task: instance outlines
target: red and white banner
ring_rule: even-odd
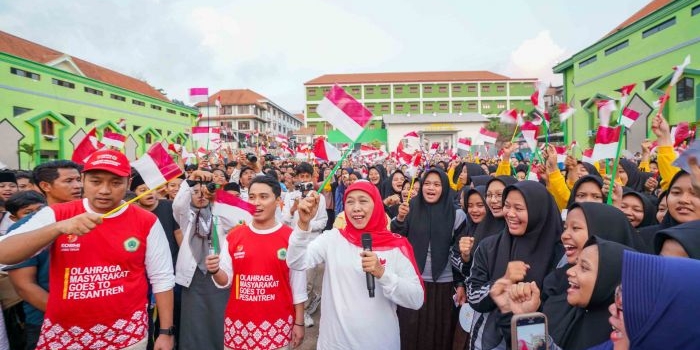
[[[322,159],[326,161],[338,161],[341,159],[342,155],[340,151],[324,139],[319,137],[314,143],[313,152],[317,158]]]
[[[437,142],[433,142],[430,147],[429,152],[430,155],[432,155],[436,154],[439,148],[440,144]]]
[[[190,103],[208,102],[208,88],[190,88],[189,91],[189,99]]]
[[[462,150],[469,151],[471,147],[472,143],[472,142],[471,138],[460,138],[458,139],[457,148],[458,150]]]
[[[625,127],[630,128],[633,124],[639,117],[640,115],[641,114],[630,107],[625,107],[622,112],[622,116],[620,120],[620,124],[624,125]]]
[[[354,142],[357,141],[363,131],[365,126],[372,119],[372,113],[338,85],[336,83],[321,101],[316,108],[316,112]]]
[[[539,126],[534,124],[533,122],[525,122],[521,127],[521,131],[524,139],[528,145],[531,150],[535,150],[537,146],[537,138],[539,130]]]
[[[545,109],[545,101],[544,97],[547,89],[547,85],[543,82],[538,82],[536,85],[536,90],[531,96],[531,101],[536,110],[543,112]]]
[[[630,85],[623,86],[620,90],[621,95],[620,102],[620,108],[624,108],[627,99],[633,90],[636,85],[637,84],[628,84]]]
[[[691,63],[691,59],[690,55],[687,55],[682,64],[673,68],[674,69],[674,73],[672,77],[670,82],[670,86],[674,86],[680,79],[683,73],[685,68]]]
[[[615,100],[597,100],[596,103],[598,110],[598,114],[600,121],[600,125],[609,126],[610,124],[611,113],[617,109],[616,105]]]
[[[198,143],[198,145],[206,147],[211,144],[216,144],[220,143],[220,128],[202,127],[192,127],[192,136],[193,141]]]
[[[490,131],[483,127],[479,130],[479,134],[473,144],[476,145],[484,145],[484,143],[488,143],[495,144],[497,140],[498,136],[498,133],[494,131]]]
[[[515,109],[512,109],[508,110],[504,110],[500,115],[500,122],[506,124],[514,124],[518,125],[521,124],[519,118],[519,114],[517,110]]]
[[[107,129],[105,129],[103,133],[102,142],[104,145],[118,149],[122,149],[124,146],[126,140],[126,136],[118,133],[113,132]]]
[[[555,147],[557,154],[557,163],[563,163],[566,161],[567,155],[567,147],[565,146],[555,146]]]
[[[617,155],[617,149],[620,138],[621,127],[619,126],[613,128],[608,126],[600,125],[596,135],[596,139],[591,158],[592,161],[597,161],[603,159],[615,159]]]
[[[559,114],[560,122],[563,123],[570,117],[574,114],[576,110],[573,107],[566,103],[562,103],[558,105],[559,109]]]
[[[595,161],[592,158],[593,152],[593,148],[589,148],[582,151],[582,162],[583,162],[594,165]]]
[[[153,189],[181,175],[183,172],[168,153],[166,149],[159,143],[155,143],[139,158],[131,163],[131,166],[136,169],[149,189]]]
[[[277,134],[275,137],[276,142],[281,143],[288,143],[289,141],[288,137],[282,134]]]

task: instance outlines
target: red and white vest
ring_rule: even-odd
[[[148,330],[147,299],[147,283],[145,261],[147,237],[157,219],[154,215],[131,204],[118,216],[104,219],[101,224],[84,236],[63,235],[56,239],[50,248],[50,293],[37,349],[120,349],[134,344],[145,338]],[[57,222],[86,212],[82,199],[52,206]]]
[[[234,273],[229,301],[225,313],[225,324],[224,343],[226,347],[234,349],[277,349],[285,346],[290,342],[294,313],[293,299],[290,280],[290,271],[286,262],[287,247],[292,228],[284,226],[271,234],[256,234],[246,225],[242,225],[231,230],[227,237]]]

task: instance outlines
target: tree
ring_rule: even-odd
[[[29,162],[27,164],[27,169],[31,169],[32,168],[32,164],[34,164],[35,152],[34,144],[26,143],[21,143],[18,152],[27,154],[29,158]]]

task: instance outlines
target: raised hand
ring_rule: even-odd
[[[319,204],[319,194],[311,190],[308,195],[304,198],[299,201],[298,208],[299,218],[298,225],[299,229],[305,231],[309,231],[309,226],[311,219],[315,217]]]
[[[540,291],[535,282],[524,283],[523,281],[519,283],[510,286],[509,294],[511,311],[515,314],[519,314],[535,312],[538,310],[541,303],[540,296]]]
[[[507,266],[506,274],[502,277],[511,281],[512,283],[516,283],[521,281],[526,277],[527,271],[530,267],[529,265],[522,261],[510,261]]]
[[[95,228],[99,224],[101,224],[103,220],[100,214],[87,212],[56,223],[56,227],[61,234],[65,234],[81,236],[86,234]]]
[[[509,292],[510,287],[513,284],[510,279],[502,278],[495,281],[489,292],[490,297],[499,308],[502,313],[506,313],[511,311]]]
[[[398,213],[396,219],[399,222],[403,222],[407,216],[410,210],[409,209],[409,202],[405,202],[400,205],[398,209]]]
[[[461,237],[458,244],[459,244],[459,248],[461,257],[464,262],[467,262],[469,259],[472,247],[473,247],[474,241],[474,237]]]

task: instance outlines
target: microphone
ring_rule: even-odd
[[[370,299],[375,297],[375,283],[374,276],[370,273],[366,271],[366,282],[369,295]],[[372,238],[370,233],[363,233],[361,238],[362,242],[363,250],[366,251],[372,251]]]

